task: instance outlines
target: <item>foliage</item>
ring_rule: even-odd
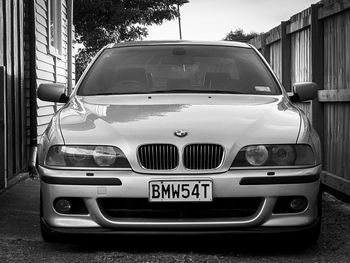
[[[229,41],[247,42],[249,42],[249,40],[257,36],[258,34],[255,32],[245,33],[243,29],[239,28],[238,28],[234,31],[231,30],[225,37],[224,40]]]
[[[74,0],[74,21],[76,42],[82,44],[83,48],[79,50],[76,59],[76,79],[78,79],[93,56],[104,46],[109,43],[122,42],[120,41],[142,40],[142,38],[147,36],[148,32],[146,26],[154,24],[162,24],[163,21],[175,19],[178,15],[177,8],[177,4],[182,5],[189,2],[187,0]]]
[[[90,53],[85,49],[80,49],[78,54],[75,57],[75,66],[76,82],[78,81],[80,77],[83,73],[86,67],[89,63],[91,60],[93,56],[93,52],[90,52]]]

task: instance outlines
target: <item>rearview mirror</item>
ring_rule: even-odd
[[[61,84],[49,83],[43,83],[45,84],[40,84],[37,93],[39,99],[44,101],[55,102],[64,103],[68,102],[69,98],[66,94],[66,88],[65,86]]]
[[[193,57],[189,56],[184,56],[178,55],[174,56],[174,55],[172,56],[165,56],[161,58],[160,64],[165,65],[192,65],[194,64],[194,60]]]
[[[292,102],[301,102],[315,99],[316,97],[317,99],[317,94],[318,88],[316,83],[312,82],[305,82],[301,83],[294,83],[292,89],[293,94],[290,98]]]

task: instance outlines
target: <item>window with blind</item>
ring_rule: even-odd
[[[56,55],[62,55],[62,0],[49,0],[48,3],[48,24],[49,22],[48,30],[48,34],[49,50],[51,54]]]

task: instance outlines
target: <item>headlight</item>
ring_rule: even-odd
[[[316,163],[315,157],[312,149],[309,145],[299,144],[294,145],[255,145],[247,146],[241,149],[237,155],[231,167],[268,166],[304,166],[315,165]]]
[[[46,165],[50,166],[63,167],[100,167],[123,168],[130,168],[130,165],[123,152],[119,148],[110,146],[64,146],[57,145],[50,147],[46,157]]]
[[[272,161],[278,165],[283,166],[293,165],[293,164],[295,161],[296,156],[295,149],[290,145],[276,145],[278,146],[273,146],[271,149],[271,157]]]
[[[245,152],[245,157],[248,163],[254,166],[258,166],[262,165],[267,161],[268,157],[268,151],[264,145],[260,145],[256,146],[248,146]]]
[[[96,146],[93,152],[93,158],[96,164],[100,166],[109,166],[113,165],[117,158],[117,154],[116,150],[112,147],[104,146]]]

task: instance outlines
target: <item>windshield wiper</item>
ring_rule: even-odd
[[[91,93],[85,96],[98,96],[113,95],[120,95],[124,93],[110,92],[108,93]]]
[[[148,94],[167,93],[206,93],[213,94],[211,93],[230,94],[243,94],[245,93],[234,91],[212,90],[198,90],[180,89],[173,89],[169,90],[158,90],[147,92],[143,92],[123,93],[114,92],[104,93],[93,93],[86,95],[89,96],[99,96],[118,95],[127,95],[144,94]]]
[[[140,94],[144,94],[146,93],[146,94],[149,92],[136,93],[137,92],[129,93],[114,92],[111,92],[107,93],[91,93],[86,96],[101,96],[116,95],[127,95]]]
[[[199,90],[181,89],[173,89],[169,90],[157,90],[149,92],[150,93],[212,93],[229,94],[243,94],[245,93],[235,91],[231,91],[215,90],[206,90],[208,89],[203,90]]]

